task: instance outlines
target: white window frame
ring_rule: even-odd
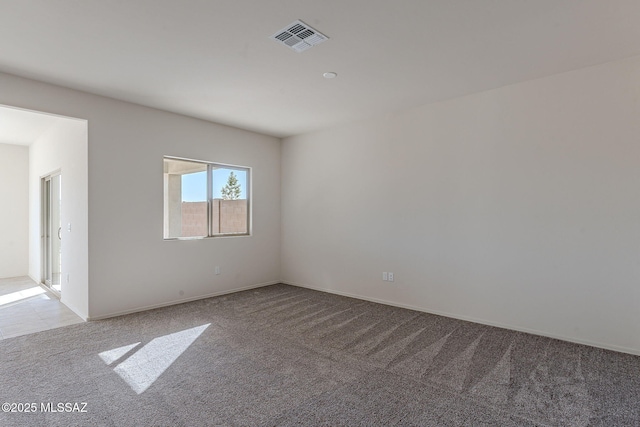
[[[168,237],[163,234],[164,240],[193,240],[223,237],[234,237],[251,236],[252,228],[252,206],[251,202],[252,178],[252,168],[247,166],[234,165],[222,163],[199,160],[165,155],[163,158],[163,165],[166,160],[171,160],[195,163],[206,165],[207,179],[206,177],[207,191],[207,236],[181,237]],[[240,233],[213,233],[213,170],[220,168],[242,171],[246,173],[246,181],[245,188],[247,207],[246,232]],[[166,191],[162,197],[167,197]],[[165,217],[162,221],[166,221]]]

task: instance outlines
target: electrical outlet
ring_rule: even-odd
[[[388,281],[393,282],[394,280],[394,273],[392,272],[388,272]]]
[[[388,274],[387,272],[383,272],[382,275],[382,280],[384,281],[388,281]]]
[[[220,275],[221,271],[220,272],[220,268],[221,267],[217,266],[215,268],[215,275]]]

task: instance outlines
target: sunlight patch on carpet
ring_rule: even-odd
[[[113,369],[136,393],[140,394],[147,390],[202,333],[211,323],[155,338],[141,348]],[[112,363],[141,343],[136,343],[100,353],[99,356],[108,364]]]
[[[140,342],[137,343],[117,348],[100,353],[99,355],[106,364],[109,365],[116,361],[122,357],[131,350],[140,344]]]

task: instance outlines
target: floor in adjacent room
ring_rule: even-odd
[[[68,308],[52,293],[46,290],[28,277],[17,277],[0,279],[0,340],[84,322],[81,318]]]

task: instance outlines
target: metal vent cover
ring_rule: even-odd
[[[281,30],[272,35],[270,38],[281,44],[282,44],[297,52],[302,52],[329,39],[328,37],[314,29],[300,20],[297,20],[292,23]]]

